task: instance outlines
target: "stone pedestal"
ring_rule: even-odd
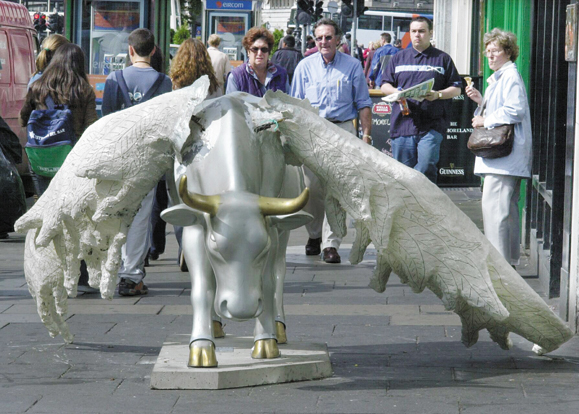
[[[244,387],[268,384],[319,379],[328,377],[332,375],[331,365],[326,344],[298,342],[280,345],[281,357],[274,359],[251,359],[251,350],[253,343],[253,337],[238,337],[228,336],[216,340],[216,354],[219,366],[215,368],[188,368],[187,363],[189,352],[189,335],[173,335],[167,339],[162,348],[151,375],[151,389],[222,389]]]

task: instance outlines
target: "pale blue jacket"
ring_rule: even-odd
[[[532,152],[532,138],[530,112],[525,86],[515,64],[509,61],[505,64],[488,79],[489,85],[485,93],[486,105],[484,127],[489,128],[503,124],[514,124],[515,138],[512,153],[505,157],[493,159],[484,159],[476,156],[474,171],[476,175],[494,174],[514,176],[526,178],[531,178]],[[475,111],[475,115],[479,115],[480,107]]]

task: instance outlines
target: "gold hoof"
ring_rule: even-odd
[[[221,338],[225,337],[225,333],[222,326],[221,322],[215,321],[213,321],[213,330],[214,338]]]
[[[285,344],[287,343],[287,339],[285,326],[282,322],[276,321],[276,332],[277,340],[278,344]]]
[[[202,368],[217,367],[217,361],[215,351],[215,347],[213,343],[204,346],[194,345],[199,341],[189,344],[190,351],[188,363],[188,367],[198,368]]]
[[[257,359],[271,359],[280,357],[280,352],[277,343],[276,339],[264,339],[255,341],[254,346],[252,352],[252,358]]]

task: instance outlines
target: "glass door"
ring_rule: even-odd
[[[108,0],[94,1],[83,10],[79,10],[84,16],[82,27],[78,28],[81,31],[77,34],[83,49],[87,54],[88,74],[97,75],[107,75],[115,70],[123,69],[128,61],[128,36],[134,30],[144,26],[145,18],[145,0],[126,0],[122,1]]]
[[[242,45],[242,40],[246,33],[250,28],[250,13],[224,12],[218,12],[208,11],[209,20],[209,34],[218,34],[222,39],[220,46],[223,52],[227,54],[231,60],[245,60],[245,52]]]

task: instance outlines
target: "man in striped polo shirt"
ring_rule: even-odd
[[[462,80],[450,56],[440,50],[433,47],[430,42],[433,33],[432,22],[427,18],[420,16],[412,20],[410,27],[412,47],[401,51],[392,57],[383,73],[381,90],[387,95],[406,89],[428,80],[434,77],[434,87],[421,102],[411,99],[407,100],[410,114],[402,115],[401,105],[394,104],[392,109],[390,137],[393,155],[398,161],[425,174],[432,182],[436,183],[440,146],[446,131],[450,99],[461,94]]]

